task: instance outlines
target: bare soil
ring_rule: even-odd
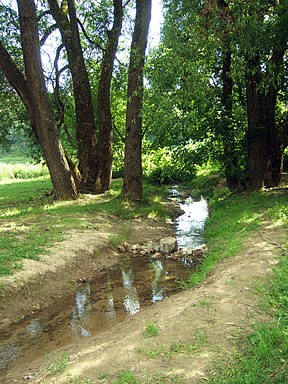
[[[47,360],[31,355],[29,359],[14,366],[0,378],[1,383],[75,383],[113,383],[120,371],[130,371],[144,383],[172,383],[178,378],[183,384],[204,382],[213,372],[213,365],[216,360],[228,358],[236,347],[235,343],[242,331],[249,330],[253,322],[265,319],[261,309],[257,292],[257,285],[266,278],[281,254],[281,250],[275,244],[280,243],[283,236],[282,230],[266,223],[261,230],[253,233],[246,241],[240,253],[235,257],[222,261],[205,282],[191,290],[184,291],[160,302],[126,319],[103,333],[76,342],[56,351],[58,356],[68,355],[68,364],[64,371],[55,376],[48,375]],[[42,256],[40,262],[26,261],[23,270],[11,277],[1,279],[7,286],[5,294],[0,300],[1,317],[0,322],[0,333],[12,324],[40,310],[61,295],[65,295],[81,279],[88,279],[92,271],[111,266],[117,262],[118,253],[108,244],[108,239],[123,223],[109,217],[98,217],[102,223],[101,230],[93,228],[80,233],[75,232],[67,235],[65,241],[55,246],[48,255]],[[171,225],[151,220],[133,220],[125,224],[130,234],[126,240],[132,243],[156,240],[173,233]],[[143,332],[147,324],[156,324],[160,333],[154,337],[147,337]]]

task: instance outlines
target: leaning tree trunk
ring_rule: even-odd
[[[123,17],[123,9],[122,0],[114,0],[114,21],[112,29],[108,33],[108,40],[102,63],[102,67],[100,77],[98,88],[98,108],[99,130],[97,148],[97,170],[96,193],[102,193],[106,191],[110,188],[112,173],[112,149],[113,131],[111,110],[110,101],[110,90],[113,71],[114,62],[118,46],[118,42],[121,32]]]
[[[35,131],[44,155],[50,174],[56,199],[73,199],[77,197],[76,187],[64,154],[60,141],[55,120],[53,115],[53,111],[49,101],[48,94],[46,88],[41,61],[36,10],[35,4],[33,0],[17,0],[19,13],[20,28],[24,61],[28,93],[26,103],[32,124]]]
[[[247,114],[248,118],[248,132],[247,136],[248,146],[247,172],[248,174],[247,187],[252,190],[258,190],[264,187],[264,179],[266,167],[266,132],[263,107],[264,103],[264,97],[259,90],[259,86],[261,78],[258,59],[256,58],[248,61],[248,67],[246,77]]]
[[[48,0],[51,12],[60,30],[63,42],[66,49],[69,66],[72,78],[76,117],[76,135],[78,158],[78,168],[81,175],[82,185],[80,189],[83,192],[95,192],[97,162],[96,143],[96,131],[94,119],[94,112],[90,82],[86,68],[81,45],[75,4],[75,0],[68,0],[68,10],[69,18],[62,11],[58,4],[57,0]]]
[[[142,199],[142,124],[141,115],[143,100],[143,72],[150,20],[151,18],[151,0],[136,0],[136,16],[130,54],[130,58],[128,78],[126,121],[125,151],[124,164],[124,177],[122,195],[131,199],[131,200],[138,201]]]

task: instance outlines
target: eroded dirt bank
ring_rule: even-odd
[[[163,301],[128,318],[101,334],[74,343],[57,351],[58,356],[68,355],[68,364],[64,371],[56,376],[48,376],[47,360],[32,356],[26,361],[11,368],[2,379],[1,383],[77,383],[112,383],[120,370],[131,371],[143,382],[157,383],[160,377],[167,376],[185,384],[203,382],[213,371],[213,361],[221,356],[229,356],[234,347],[235,339],[243,329],[249,328],[253,322],[262,318],[255,286],[259,280],[265,278],[282,252],[270,242],[280,243],[283,236],[282,231],[276,227],[272,228],[267,224],[261,230],[254,233],[247,239],[241,252],[238,256],[222,262],[205,282],[194,289],[180,293]],[[101,268],[105,265],[112,265],[118,257],[111,249],[107,254],[107,235],[115,230],[118,224],[114,223],[105,233],[95,235],[92,229],[84,235],[74,234],[62,244],[52,264],[51,254],[43,264],[44,272],[38,264],[36,275],[34,266],[29,266],[32,272],[27,269],[10,281],[11,287],[21,285],[20,295],[16,295],[15,304],[10,306],[8,299],[13,298],[12,292],[8,290],[6,300],[0,303],[5,315],[1,320],[3,328],[11,319],[11,315],[15,316],[28,310],[37,311],[36,305],[41,305],[59,294],[59,284],[69,289],[69,284],[80,278],[87,277],[91,268]],[[173,229],[168,225],[160,225],[155,222],[134,221],[133,226],[133,238],[128,241],[155,240],[167,235]],[[144,337],[143,332],[147,324],[157,324],[160,333],[154,337]],[[63,260],[50,271],[49,265],[53,265],[63,250]],[[75,246],[82,248],[84,244],[88,245],[85,253],[80,256]],[[45,290],[45,301],[40,298]],[[26,303],[21,302],[21,291]],[[24,278],[26,272],[29,279]]]

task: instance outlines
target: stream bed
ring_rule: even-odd
[[[61,299],[31,318],[21,321],[0,334],[0,375],[7,373],[8,368],[12,369],[14,364],[20,359],[29,361],[33,356],[38,357],[83,338],[86,338],[108,329],[115,324],[149,306],[181,290],[181,281],[188,279],[196,265],[164,258],[155,260],[148,256],[136,257],[127,253],[120,257],[119,262],[115,267],[98,273],[88,281],[83,283],[67,298]],[[193,201],[190,197],[179,203],[183,213],[174,222],[179,248],[194,248],[203,244],[204,240],[204,224],[208,214],[207,202],[202,198],[198,201]],[[178,193],[174,192],[174,198],[178,199]]]

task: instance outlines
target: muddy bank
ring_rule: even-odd
[[[47,360],[33,355],[23,363],[16,366],[6,374],[4,383],[17,382],[22,384],[27,382],[27,376],[32,383],[53,384],[89,382],[110,384],[115,381],[118,373],[123,370],[132,372],[143,383],[160,381],[170,383],[179,381],[183,384],[200,383],[205,382],[206,378],[213,373],[213,362],[221,356],[229,359],[240,333],[248,330],[255,321],[264,320],[254,285],[267,276],[280,255],[280,251],[270,242],[265,241],[266,237],[273,241],[280,242],[284,235],[280,228],[267,226],[260,231],[253,233],[245,242],[243,249],[236,257],[223,261],[205,282],[192,290],[181,292],[127,318],[120,323],[93,337],[75,341],[69,345],[55,349],[58,359],[65,354],[68,358],[67,365],[63,371],[57,375],[49,375]],[[146,338],[143,332],[147,323],[157,324],[160,333],[155,337]]]
[[[49,250],[49,254],[40,256],[40,261],[23,260],[23,269],[11,276],[0,279],[1,284],[5,285],[0,298],[0,332],[10,324],[15,324],[43,309],[57,301],[65,300],[77,286],[82,284],[82,280],[88,280],[105,269],[110,268],[117,263],[119,254],[109,243],[109,238],[118,233],[120,228],[125,227],[126,240],[132,243],[144,243],[150,240],[155,241],[165,236],[174,234],[174,230],[170,224],[147,219],[140,219],[127,221],[101,216],[102,230],[96,229],[88,229],[84,231],[66,234],[65,240]]]

